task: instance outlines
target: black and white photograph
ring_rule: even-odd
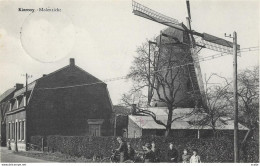
[[[258,166],[259,159],[259,71],[260,1],[256,0],[74,0],[40,0],[36,1],[26,0],[0,0],[0,144],[0,160],[2,166],[21,166],[42,164],[55,165],[61,163],[70,165],[102,163],[140,163],[167,163],[200,165],[221,163],[254,166]]]

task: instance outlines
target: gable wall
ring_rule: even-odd
[[[88,135],[88,126],[87,119],[104,119],[101,132],[102,135],[112,135],[112,131],[109,119],[112,113],[111,106],[106,88],[106,83],[70,88],[50,90],[51,89],[40,89],[43,88],[49,88],[82,84],[90,84],[98,81],[96,78],[90,75],[74,66],[70,66],[50,75],[38,80],[29,105],[27,118],[28,120],[28,136],[39,135]]]

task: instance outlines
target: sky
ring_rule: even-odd
[[[98,0],[74,1],[62,0],[49,1],[45,0],[33,1],[6,1],[0,0],[0,86],[0,94],[12,87],[17,83],[25,83],[25,78],[23,74],[27,73],[33,76],[29,82],[69,64],[69,58],[75,58],[76,65],[102,80],[124,76],[128,73],[134,57],[136,54],[136,48],[148,39],[150,39],[159,34],[159,31],[167,27],[157,23],[134,15],[132,12],[132,1],[128,0]],[[192,28],[197,31],[211,34],[219,37],[224,38],[224,33],[231,34],[236,31],[238,35],[238,42],[242,48],[259,46],[259,1],[255,0],[206,0],[190,0],[192,20]],[[186,24],[187,11],[185,0],[137,0],[135,1]],[[217,59],[200,63],[203,77],[208,76],[212,73],[216,73],[227,78],[232,78],[232,67],[233,63],[231,54]],[[107,82],[109,92],[114,105],[119,104],[121,96],[129,90],[131,85],[131,81],[123,80]],[[244,52],[238,59],[238,69],[242,70],[259,64],[259,52]],[[48,8],[52,9],[57,8],[61,9],[61,12],[34,12],[18,11],[18,8],[31,9]],[[200,57],[204,57],[218,53],[216,52],[203,49],[200,53]],[[224,39],[232,41],[229,37]]]

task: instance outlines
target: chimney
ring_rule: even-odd
[[[44,77],[48,74],[43,74],[42,78],[43,77]]]
[[[70,58],[70,66],[74,66],[75,64],[75,59],[74,58]]]
[[[131,113],[133,115],[137,114],[136,113],[136,104],[132,104]]]
[[[17,91],[18,90],[22,88],[23,88],[23,84],[18,83],[17,82],[15,86]]]

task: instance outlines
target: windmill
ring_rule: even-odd
[[[133,13],[136,15],[150,20],[167,26],[183,34],[182,36],[174,34],[170,35],[166,33],[161,32],[160,36],[159,49],[160,49],[162,35],[164,37],[171,38],[177,43],[189,46],[190,53],[193,60],[193,64],[188,65],[190,78],[193,88],[193,92],[198,91],[200,92],[203,105],[206,104],[205,94],[200,65],[198,59],[198,53],[202,48],[206,48],[215,51],[225,54],[233,54],[233,43],[226,40],[207,33],[201,33],[191,29],[191,16],[190,5],[189,0],[186,0],[187,10],[188,11],[187,24],[186,26],[181,22],[173,18],[164,15],[134,1],[132,3]],[[240,46],[238,44],[236,49],[240,50]],[[159,53],[160,55],[160,50]]]

